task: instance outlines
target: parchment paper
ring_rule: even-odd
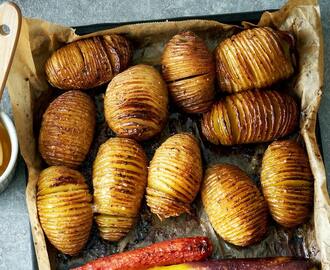
[[[248,248],[238,248],[228,244],[218,237],[211,227],[198,197],[194,203],[192,215],[185,215],[162,222],[152,215],[144,204],[137,224],[130,234],[117,244],[103,241],[98,237],[95,225],[90,239],[86,247],[78,257],[70,257],[56,253],[47,242],[39,223],[36,207],[36,184],[39,172],[45,165],[38,154],[37,143],[41,115],[51,98],[59,94],[58,90],[52,89],[45,79],[44,64],[52,52],[64,44],[82,38],[76,35],[73,29],[34,19],[24,19],[18,46],[8,81],[8,86],[22,155],[28,167],[29,175],[26,197],[39,269],[46,270],[51,268],[66,269],[97,257],[128,249],[134,248],[169,238],[202,234],[210,236],[215,246],[214,258],[233,257],[256,257],[288,255],[309,257],[321,262],[324,270],[330,270],[330,200],[327,192],[325,171],[315,134],[316,119],[322,93],[323,79],[323,46],[319,7],[316,0],[290,0],[280,11],[272,13],[264,13],[258,25],[266,25],[293,33],[297,40],[296,45],[298,57],[296,74],[288,83],[275,86],[281,89],[292,91],[301,101],[300,133],[293,135],[304,140],[315,180],[315,193],[314,214],[310,221],[294,230],[285,230],[273,222],[265,239],[260,243]],[[150,23],[124,26],[92,34],[120,33],[132,40],[136,49],[134,56],[134,63],[146,63],[159,66],[163,45],[173,35],[183,30],[192,30],[207,40],[208,45],[212,50],[219,41],[237,32],[240,28],[206,20],[190,20],[178,22]],[[172,105],[169,122],[160,136],[143,144],[150,160],[154,151],[169,135],[179,131],[189,131],[194,133],[200,140],[203,155],[204,167],[216,162],[228,162],[239,165],[243,169],[259,184],[258,178],[261,157],[268,144],[228,147],[214,146],[200,139],[199,117],[180,114]],[[104,122],[102,111],[103,95],[105,86],[87,91],[95,100],[98,110],[96,137],[88,158],[81,168],[89,183],[91,165],[99,145],[109,137],[114,135]]]

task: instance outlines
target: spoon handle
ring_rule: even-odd
[[[0,5],[0,101],[4,89],[10,68],[12,63],[13,57],[17,44],[21,26],[22,18],[21,12],[18,6],[11,2],[5,2]]]

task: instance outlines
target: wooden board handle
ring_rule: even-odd
[[[1,99],[11,65],[14,53],[16,48],[21,27],[22,17],[21,12],[19,8],[16,4],[9,2],[5,2],[0,5],[0,99]]]

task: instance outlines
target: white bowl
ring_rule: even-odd
[[[17,163],[18,151],[18,142],[16,130],[14,125],[12,121],[9,116],[5,113],[4,112],[0,112],[0,119],[2,123],[7,131],[10,139],[11,147],[11,153],[9,162],[6,169],[0,177],[0,193],[5,190],[8,185],[12,179],[15,173],[16,163]]]

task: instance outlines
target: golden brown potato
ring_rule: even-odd
[[[269,145],[263,157],[261,173],[261,181],[263,192],[273,218],[277,222],[283,226],[291,228],[303,223],[309,218],[313,204],[313,179],[307,155],[302,147],[296,142],[292,140],[286,140],[284,141],[276,141]]]
[[[131,139],[125,138],[111,138],[100,146],[97,156],[94,162],[93,171],[94,201],[95,210],[97,214],[96,221],[102,238],[111,241],[118,241],[128,233],[132,228],[136,221],[146,186],[147,180],[147,159],[143,149],[138,143]]]
[[[108,82],[117,74],[127,68],[128,65],[132,56],[132,51],[131,46],[127,39],[118,35],[107,35],[88,38],[73,42],[59,49],[53,53],[46,63],[45,68],[46,73],[49,83],[55,87],[66,90],[75,89],[80,89],[78,90],[93,88]]]
[[[218,82],[221,90],[225,92],[232,93],[267,87],[281,80],[286,79],[292,75],[294,71],[290,53],[290,48],[291,44],[288,40],[291,36],[282,32],[276,31],[268,27],[262,27],[245,30],[223,41],[219,44],[215,51]]]
[[[93,139],[96,115],[95,106],[91,98],[85,93],[78,91],[68,91],[56,98],[49,106],[43,116],[39,138],[39,151],[46,162],[50,165],[62,165],[73,168],[77,167],[83,162],[88,152]]]
[[[199,113],[207,111],[213,102],[214,96],[214,86],[215,68],[212,55],[209,51],[203,40],[194,33],[189,31],[175,35],[166,45],[162,57],[162,71],[165,81],[167,82],[169,91],[175,103],[185,111],[189,113]]]
[[[168,97],[166,85],[157,70],[151,66],[141,64],[132,67],[118,75],[110,82],[105,95],[104,102],[105,118],[110,128],[120,137],[129,137],[139,141],[148,139],[161,132],[166,122],[168,111]]]
[[[238,246],[247,246],[260,241],[267,231],[268,217],[267,204],[258,189],[249,177],[239,168],[233,165],[225,164],[218,164],[207,168],[201,192],[203,205],[211,223],[216,232],[226,241]]]
[[[202,166],[200,150],[197,140],[193,135],[186,133],[181,133],[170,137],[157,149],[151,162],[149,168],[147,192],[146,198],[147,204],[150,208],[152,213],[156,214],[161,219],[173,216],[178,216],[182,213],[189,212],[191,203],[198,193],[202,179]]]
[[[202,126],[202,131],[205,137],[211,142],[215,144],[231,145],[240,144],[244,144],[270,141],[287,135],[294,131],[298,124],[299,118],[298,106],[292,97],[283,93],[276,91],[248,91],[228,96],[213,105],[210,111],[203,115]]]
[[[80,252],[87,242],[92,225],[93,219],[92,207],[91,203],[92,197],[89,193],[84,177],[77,171],[63,166],[52,166],[42,171],[39,177],[37,188],[37,207],[41,225],[49,241],[60,251],[69,255],[74,255]]]

